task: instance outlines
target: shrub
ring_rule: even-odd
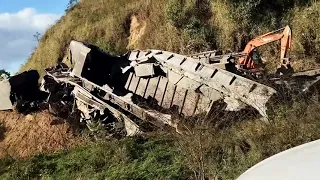
[[[312,6],[304,8],[296,8],[293,10],[292,27],[293,25],[294,39],[293,37],[294,42],[293,47],[295,52],[299,54],[302,54],[304,57],[309,56],[319,56],[320,54],[320,26],[319,22],[320,16],[320,2],[316,2]]]

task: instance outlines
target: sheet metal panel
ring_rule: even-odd
[[[153,99],[155,96],[155,94],[158,88],[159,80],[160,82],[160,77],[156,77],[154,78],[150,78],[149,81],[148,85],[146,89],[145,96],[144,94],[144,98],[149,99]]]
[[[181,115],[186,117],[191,116],[193,116],[197,105],[197,98],[201,95],[198,93],[193,92],[195,91],[188,91],[187,94],[187,96],[185,100]]]
[[[153,76],[155,75],[154,66],[154,64],[152,63],[142,63],[144,64],[140,64],[134,67],[135,72],[136,76],[140,77]]]
[[[128,89],[129,90],[134,93],[136,93],[138,86],[140,82],[140,78],[135,76],[134,74],[133,77],[132,77],[130,85]]]
[[[69,47],[72,53],[72,61],[75,61],[72,63],[75,63],[72,73],[72,75],[74,75],[78,77],[81,77],[83,67],[86,60],[88,54],[90,53],[91,49],[85,46],[83,43],[75,41],[71,41],[70,45]]]
[[[180,115],[184,106],[185,102],[185,99],[187,95],[187,90],[178,86],[177,85],[175,92],[173,100],[171,107],[175,112],[173,113]],[[178,109],[175,109],[176,108]]]
[[[10,98],[11,86],[8,80],[5,80],[0,82],[0,110],[11,110],[12,108],[12,104]]]
[[[166,78],[161,76],[160,79],[156,93],[154,97],[155,97],[155,101],[156,100],[158,105],[161,106],[162,104],[162,100],[164,96],[165,91],[166,93],[167,84],[168,82]]]
[[[148,79],[142,78],[141,77],[139,83],[137,87],[136,94],[142,97],[144,97],[148,83]]]
[[[132,81],[132,79],[134,75],[135,74],[131,72],[128,77],[128,79],[125,85],[125,88],[128,89],[129,89],[130,85]]]
[[[161,105],[163,107],[166,109],[170,109],[172,104],[176,89],[176,86],[173,84],[169,82],[168,81],[164,94]]]
[[[204,97],[202,93],[197,93],[195,87],[202,85],[197,82],[191,80],[191,82],[195,82],[190,89],[184,88],[187,86],[179,86],[179,82],[177,86],[167,80],[168,78],[161,76],[150,78],[139,78],[132,74],[129,77],[126,84],[126,88],[129,87],[128,90],[129,90],[144,98],[149,103],[148,105],[156,104],[163,108],[167,112],[169,112],[175,115],[187,116],[192,116],[196,113],[201,113],[204,111],[209,112],[210,109],[208,109],[211,101],[208,97]],[[132,112],[137,110],[132,109]],[[183,82],[188,82],[187,80]]]

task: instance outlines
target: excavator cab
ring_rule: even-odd
[[[252,53],[252,57],[254,64],[260,66],[258,65],[262,65],[262,61],[261,56],[259,52],[258,50],[257,52],[256,48]]]

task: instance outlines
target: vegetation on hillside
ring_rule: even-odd
[[[319,57],[320,44],[319,29],[320,2],[301,0],[240,0],[153,0],[103,0],[97,1],[83,0],[68,9],[65,15],[43,35],[38,47],[22,67],[21,71],[28,69],[36,69],[41,71],[45,67],[53,65],[58,61],[62,60],[65,49],[72,39],[93,43],[111,54],[123,54],[129,49],[161,49],[186,54],[208,50],[219,49],[228,51],[241,51],[250,39],[263,33],[283,27],[288,24],[293,28],[293,43],[292,52],[293,60],[299,61],[302,57],[310,65]],[[143,31],[137,40],[129,45],[131,19],[134,15],[138,21],[145,24]],[[269,57],[268,61],[278,61],[278,50],[279,44],[275,43],[269,46],[264,47],[264,55]],[[297,65],[298,70],[303,67]]]
[[[282,151],[320,138],[320,115],[316,113],[320,108],[317,97],[315,96],[309,100],[293,104],[293,108],[288,109],[284,107],[277,109],[274,120],[267,124],[257,120],[231,121],[220,122],[218,126],[213,126],[200,120],[191,126],[189,136],[166,132],[157,132],[153,134],[147,134],[143,137],[125,138],[127,139],[101,142],[90,142],[77,148],[53,154],[44,154],[26,159],[13,159],[9,158],[0,160],[0,179],[66,179],[71,178],[92,179],[194,179],[213,178],[227,180],[236,178],[246,170],[262,160]]]
[[[185,54],[214,49],[221,49],[227,51],[240,51],[250,39],[258,35],[284,26],[288,24],[293,28],[293,43],[291,57],[298,62],[294,64],[298,70],[313,64],[320,58],[320,2],[301,0],[168,0],[104,0],[95,1],[84,0],[68,9],[65,15],[43,35],[37,48],[21,70],[32,69],[40,70],[62,60],[65,48],[72,39],[93,43],[111,54],[120,54],[125,52],[129,49],[147,49],[151,48],[167,50]],[[223,179],[234,179],[250,167],[264,159],[289,148],[320,138],[320,115],[316,113],[320,109],[318,97],[314,97],[296,102],[293,107],[289,108],[285,106],[275,107],[275,115],[269,124],[263,123],[254,119],[246,119],[242,122],[239,117],[233,117],[234,121],[226,117],[214,126],[201,121],[195,121],[188,136],[181,136],[175,133],[149,135],[143,138],[139,137],[100,143],[93,143],[71,150],[54,154],[39,155],[27,160],[7,159],[0,161],[0,179],[27,179],[34,178],[57,179],[75,178],[116,179],[175,179],[179,178],[202,179],[206,177],[211,177]],[[263,47],[263,55],[268,57],[268,61],[277,61],[279,45],[275,43],[269,46]],[[132,17],[136,17],[137,27],[143,26],[143,31],[133,43],[129,43],[131,33],[130,29]],[[299,62],[304,61],[303,67]]]
[[[111,179],[117,180],[120,179],[184,179],[191,174],[183,164],[183,160],[177,149],[172,146],[174,142],[168,138],[147,140],[143,138],[128,139],[120,141],[112,141],[106,142],[90,143],[72,150],[52,154],[42,155],[38,155],[26,160],[16,160],[8,158],[0,161],[0,179]]]

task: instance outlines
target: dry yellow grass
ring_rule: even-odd
[[[43,112],[36,114],[24,116],[15,112],[0,112],[0,122],[4,127],[3,138],[0,137],[0,159],[6,156],[17,157],[27,157],[32,156],[39,153],[52,152],[58,151],[76,146],[83,142],[83,138],[79,137],[71,126],[67,123],[62,120],[59,121],[48,112]],[[56,121],[60,123],[54,122]]]
[[[25,64],[21,67],[20,71],[35,69],[43,73],[43,68],[54,65],[57,61],[62,60],[66,46],[73,39],[92,43],[113,54],[124,54],[128,49],[147,49],[156,48],[186,54],[208,50],[218,49],[234,51],[241,51],[247,41],[258,35],[281,27],[290,24],[293,29],[293,42],[292,55],[295,61],[299,61],[304,58],[313,59],[319,59],[320,41],[319,9],[320,2],[316,2],[310,5],[298,2],[299,6],[293,6],[291,0],[287,6],[284,2],[274,8],[282,9],[277,16],[272,8],[264,7],[265,0],[258,1],[255,7],[242,2],[238,2],[219,0],[203,1],[197,4],[195,0],[116,0],[101,0],[97,1],[83,0],[65,14],[56,24],[49,28],[42,38],[38,46]],[[262,48],[263,55],[271,61],[270,69],[274,68],[277,60],[279,45],[275,44]],[[138,32],[139,36],[129,43],[129,39],[138,31],[130,31],[131,20],[133,16],[138,17],[143,27],[143,31]],[[302,64],[296,66],[301,69]]]
[[[34,69],[41,70],[45,67],[53,65],[63,57],[65,48],[72,39],[90,42],[113,54],[121,54],[131,48],[140,49],[161,49],[186,54],[204,50],[220,49],[224,50],[241,51],[246,42],[257,35],[282,27],[288,24],[293,28],[293,40],[292,55],[296,70],[302,70],[314,66],[316,58],[320,58],[320,2],[315,2],[307,5],[304,0],[281,1],[259,0],[260,1],[210,0],[210,4],[195,4],[196,0],[82,0],[57,23],[48,30],[41,39],[38,47],[21,70]],[[197,158],[205,157],[205,169],[208,174],[219,176],[223,179],[233,179],[254,164],[272,155],[288,148],[320,138],[320,116],[316,112],[320,109],[318,97],[311,101],[300,100],[292,107],[274,107],[276,111],[274,120],[269,125],[256,121],[231,122],[223,128],[212,127],[195,131],[194,136],[180,137],[181,145],[180,150],[187,155],[186,164],[192,168],[197,165]],[[270,63],[267,68],[274,71],[279,59],[279,43],[275,43],[262,48],[263,55]],[[139,17],[140,28],[130,28],[132,15]],[[206,149],[199,151],[204,154],[197,153],[199,149],[194,142],[200,138]],[[129,43],[131,34],[139,34]],[[270,6],[265,6],[268,1]],[[192,157],[196,153],[196,158]]]

